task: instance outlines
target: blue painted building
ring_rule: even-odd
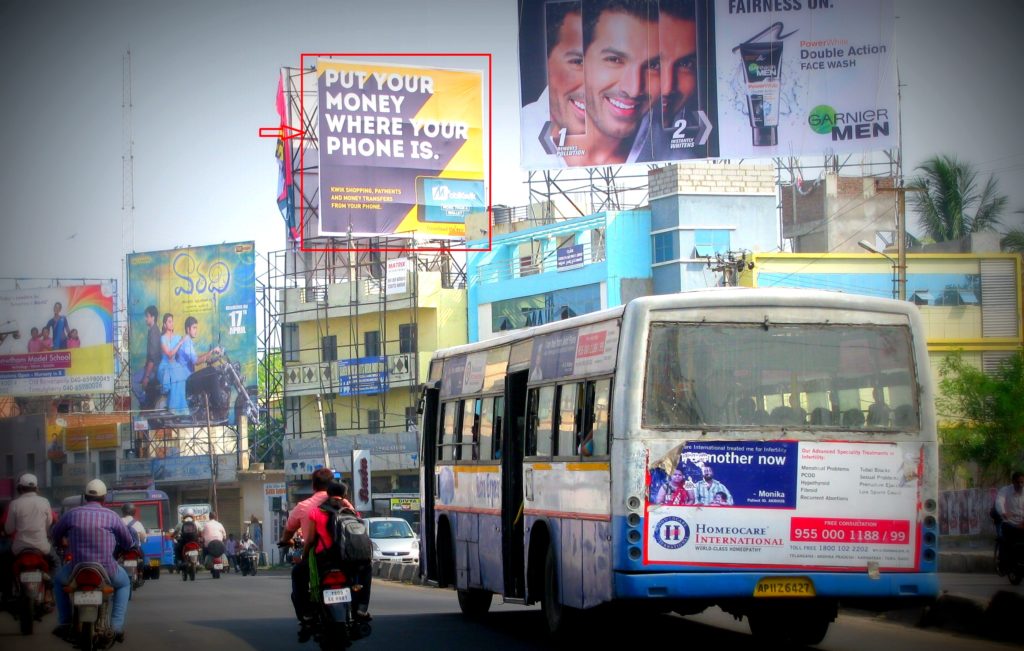
[[[651,213],[646,210],[604,212],[495,236],[490,251],[469,254],[467,261],[468,321],[468,341],[478,341],[496,336],[505,331],[541,324],[620,305],[638,296],[651,294]],[[481,248],[486,242],[468,242],[468,248]]]
[[[716,255],[727,257],[728,252],[751,252],[777,250],[779,243],[778,205],[774,167],[763,165],[757,166],[720,163],[670,165],[652,170],[649,175],[651,216],[652,280],[654,294],[664,294],[722,285],[722,275],[713,271],[707,262],[716,263]]]

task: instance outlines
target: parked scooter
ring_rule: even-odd
[[[12,571],[13,581],[12,602],[15,618],[19,620],[20,632],[24,635],[32,635],[35,621],[40,621],[43,615],[52,610],[52,606],[47,600],[47,593],[52,588],[51,571],[46,555],[34,549],[25,549],[15,558]]]
[[[189,541],[184,544],[181,554],[182,558],[180,564],[180,569],[183,581],[195,581],[196,572],[199,565],[199,558],[201,551],[201,547],[199,543],[195,541]]]
[[[97,563],[88,562],[75,565],[65,591],[70,594],[72,607],[72,640],[76,647],[84,651],[93,651],[97,649],[108,648],[114,638],[114,632],[111,626],[114,588],[103,566]]]
[[[211,573],[212,578],[219,579],[221,572],[228,568],[228,560],[225,546],[222,541],[214,540],[207,544],[206,550],[206,561],[205,566]]]
[[[136,547],[122,553],[119,557],[119,563],[123,567],[131,582],[132,592],[142,587],[145,580],[145,573],[143,570],[144,556],[140,549]]]
[[[314,619],[311,626],[313,639],[318,643],[322,651],[330,651],[347,648],[353,641],[369,636],[373,630],[368,621],[356,621],[353,617],[352,593],[363,588],[355,583],[356,577],[339,569],[330,569],[319,573],[319,583],[311,595],[315,602],[313,606]],[[317,561],[312,555],[309,561],[312,567]]]

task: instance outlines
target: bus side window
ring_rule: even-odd
[[[553,406],[555,391],[555,386],[546,386],[531,389],[529,393],[527,421],[527,441],[526,456],[551,456],[552,450]]]
[[[560,387],[558,419],[558,431],[557,446],[555,452],[556,456],[568,456],[578,454],[578,428],[580,424],[577,418],[579,397],[582,387],[581,383],[565,384]]]
[[[497,459],[501,459],[502,449],[502,443],[503,431],[502,433],[504,410],[504,396],[499,396],[494,399],[494,415],[493,438],[493,453],[492,458]]]
[[[474,460],[479,458],[476,448],[478,443],[480,410],[481,399],[467,399],[462,401],[461,453],[459,457],[462,460]]]
[[[454,412],[453,403],[449,402],[441,403],[441,413],[440,417],[441,427],[437,439],[437,460],[447,460],[449,457],[446,453],[446,448],[445,444],[451,436]]]
[[[491,397],[483,399],[480,411],[478,449],[478,458],[482,460],[488,460],[493,458],[492,453],[493,429],[494,424],[493,419],[494,415],[493,406],[496,401]]]
[[[610,379],[587,382],[586,400],[583,435],[580,445],[580,452],[582,456],[602,456],[608,454],[610,397]]]

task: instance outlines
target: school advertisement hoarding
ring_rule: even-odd
[[[128,255],[128,290],[129,354],[133,408],[149,421],[150,428],[236,424],[238,415],[252,404],[249,397],[256,391],[255,247],[252,241]]]
[[[746,567],[861,569],[873,564],[880,569],[917,569],[918,561],[920,479],[924,456],[921,444],[775,441],[690,441],[676,447],[649,467],[647,489],[647,531],[644,562],[709,566],[738,564]]]
[[[436,238],[462,238],[467,214],[485,211],[482,77],[479,72],[327,59],[317,61],[320,231],[324,235],[367,236],[398,234]]]
[[[114,358],[113,316],[115,295],[113,283],[105,283],[40,289],[19,289],[0,292],[0,395],[21,396],[104,393],[113,391],[115,377]]]
[[[893,47],[893,0],[637,0],[628,3],[605,0],[520,0],[520,54],[522,166],[528,170],[713,158],[754,158],[811,154],[857,152],[894,146],[897,142],[895,57]]]

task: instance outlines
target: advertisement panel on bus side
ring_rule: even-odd
[[[645,563],[794,568],[862,568],[874,563],[881,569],[918,569],[918,501],[925,446],[919,443],[886,443],[779,441],[691,441],[678,446],[649,468]]]

